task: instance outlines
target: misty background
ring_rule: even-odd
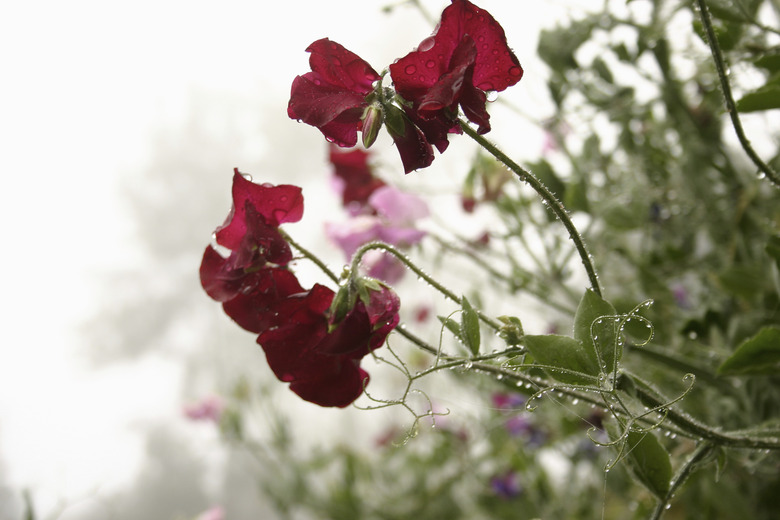
[[[414,48],[433,28],[417,10],[405,5],[383,14],[390,0],[296,0],[287,2],[143,0],[122,4],[84,0],[4,3],[0,8],[0,68],[5,78],[0,86],[0,213],[6,229],[1,263],[4,280],[0,316],[3,333],[0,363],[0,520],[22,519],[25,489],[42,519],[187,519],[214,505],[224,505],[227,519],[274,518],[255,490],[249,461],[221,447],[216,428],[184,419],[181,407],[203,397],[228,391],[238,376],[274,380],[252,335],[239,330],[200,289],[197,271],[204,246],[230,209],[230,183],[234,166],[253,175],[255,181],[303,185],[306,208],[303,221],[287,231],[337,269],[344,259],[321,234],[323,220],[343,218],[337,197],[331,195],[326,143],[318,130],[288,119],[285,109],[293,76],[308,71],[307,45],[323,36],[339,42],[379,69]],[[539,60],[534,56],[539,29],[596,2],[555,1],[535,3],[483,0],[477,3],[499,19],[526,72],[524,80],[501,96],[528,111],[528,122],[509,110],[494,106],[492,139],[514,154],[535,157],[543,142],[533,123],[550,112]],[[375,144],[381,176],[453,205],[459,186],[438,184],[463,169],[473,149],[462,137],[423,174],[402,177],[399,158],[385,135]],[[365,419],[359,409],[327,410],[303,402],[278,384],[274,404],[292,416],[304,443],[326,443]],[[297,267],[305,287],[319,278],[303,262]],[[448,2],[430,0],[423,4],[435,17]],[[374,411],[371,421],[389,421]]]

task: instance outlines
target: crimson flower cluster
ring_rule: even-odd
[[[316,284],[306,291],[289,267],[293,257],[290,245],[279,230],[280,224],[300,221],[303,213],[303,199],[300,187],[289,185],[254,184],[235,170],[232,190],[233,206],[225,222],[215,233],[217,247],[210,245],[205,250],[200,268],[201,284],[210,297],[222,303],[224,311],[243,328],[258,335],[257,341],[263,349],[270,367],[279,380],[290,383],[290,389],[304,399],[322,406],[345,407],[360,396],[370,376],[359,366],[363,357],[383,344],[386,337],[397,324],[400,301],[392,289],[373,281],[360,285],[359,297],[343,299],[349,306],[336,313],[330,312],[336,293],[323,285]],[[226,256],[220,254],[218,247],[229,252]]]
[[[444,11],[434,34],[422,41],[416,49],[389,66],[389,72],[396,91],[382,87],[381,76],[365,61],[339,44],[326,39],[317,40],[309,46],[311,72],[294,78],[288,109],[288,116],[319,128],[328,140],[344,148],[357,145],[357,131],[363,132],[363,144],[367,147],[374,142],[379,128],[383,123],[396,144],[406,173],[429,166],[433,160],[433,146],[442,154],[449,145],[448,134],[461,132],[458,119],[459,107],[468,120],[477,125],[477,131],[482,134],[490,130],[489,115],[486,109],[487,91],[502,91],[518,82],[524,73],[515,55],[508,46],[504,30],[489,13],[466,0],[454,0]]]

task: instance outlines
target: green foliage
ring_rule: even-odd
[[[595,383],[600,372],[598,364],[581,342],[567,336],[553,335],[526,335],[524,344],[535,359],[551,377],[561,382],[576,385],[585,385]]]
[[[615,368],[615,364],[620,358],[622,346],[618,344],[618,336],[614,319],[616,312],[613,306],[604,300],[593,291],[588,289],[579,304],[574,320],[574,338],[581,343],[591,362],[599,371],[612,372]]]
[[[554,144],[544,157],[524,146],[515,151],[531,172],[574,216],[600,274],[601,295],[593,288],[584,291],[581,262],[559,220],[531,192],[508,181],[507,170],[482,151],[465,171],[462,193],[484,204],[489,240],[479,245],[466,240],[441,246],[441,263],[448,276],[466,284],[477,277],[457,276],[455,256],[487,276],[472,287],[459,286],[453,294],[469,293],[471,299],[451,296],[440,318],[442,334],[423,338],[425,360],[411,370],[393,353],[409,385],[401,400],[375,401],[378,407],[401,403],[415,414],[415,426],[429,409],[419,411],[405,401],[425,376],[447,372],[455,386],[483,397],[499,388],[535,397],[531,420],[521,404],[510,410],[485,403],[467,427],[438,425],[411,439],[402,432],[390,437],[404,447],[384,446],[367,454],[343,446],[314,458],[297,457],[290,442],[275,445],[289,465],[275,482],[264,483],[284,510],[305,509],[322,518],[400,519],[405,518],[660,518],[668,497],[675,495],[669,518],[771,518],[776,515],[780,430],[780,208],[778,190],[758,175],[743,149],[734,145],[719,81],[697,12],[689,2],[627,2],[629,14],[606,11],[542,31],[538,47],[553,108],[540,125]],[[740,88],[739,112],[778,109],[780,58],[766,22],[757,19],[765,0],[708,0],[717,39],[729,63],[742,65],[766,80],[758,90]],[[529,431],[543,436],[545,451],[566,460],[565,478],[556,482],[540,463],[539,448]],[[491,476],[517,474],[523,492],[503,499],[490,489]],[[769,163],[778,164],[777,122],[773,120],[762,137]],[[686,463],[705,443],[712,443],[714,464]],[[405,116],[400,111],[386,114],[387,125],[398,130]],[[451,395],[433,385],[431,400]],[[602,428],[602,419],[617,429],[608,437]],[[509,433],[508,419],[520,426],[521,434]],[[499,321],[480,320],[495,310]],[[551,332],[525,335],[523,324],[530,330]]]
[[[660,498],[664,498],[669,491],[672,474],[672,468],[669,455],[653,433],[632,431],[626,436],[626,459],[631,470],[642,483],[655,495]]]
[[[733,354],[720,365],[718,373],[724,375],[780,375],[780,327],[764,327],[754,336],[740,344]]]
[[[764,85],[751,93],[745,94],[742,98],[737,101],[737,109],[741,112],[748,112],[761,111],[780,108],[780,76],[776,76]]]
[[[479,318],[476,312],[464,295],[461,300],[462,306],[461,321],[460,325],[461,337],[467,347],[474,356],[479,353],[481,334],[480,336]]]

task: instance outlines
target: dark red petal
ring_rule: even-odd
[[[484,91],[502,91],[521,80],[523,72],[518,60],[507,44],[505,33],[500,24],[486,11],[472,4],[466,0],[453,0],[452,5],[445,9],[442,15],[442,26],[455,27],[460,29],[460,37],[468,35],[475,41],[477,48],[477,54],[473,77],[473,85]]]
[[[399,115],[393,117],[400,128],[392,127],[388,124],[386,126],[399,152],[406,173],[429,166],[433,161],[434,157],[432,147],[423,132],[416,126],[412,122],[404,112],[396,109]]]
[[[428,119],[423,119],[410,107],[404,106],[404,111],[414,125],[420,129],[428,142],[437,148],[440,153],[443,153],[447,148],[449,144],[448,137],[449,133],[462,133],[461,129],[454,117],[450,117],[443,111],[439,112],[436,117]]]
[[[277,226],[286,222],[296,222],[301,219],[303,212],[303,198],[300,187],[289,185],[256,184],[244,178],[236,168],[234,172],[232,189],[233,203],[231,211],[223,225],[216,230],[217,243],[230,249],[238,249],[247,230],[246,215],[246,201],[250,203],[265,220],[268,225]]]
[[[330,160],[334,167],[334,174],[345,182],[342,194],[342,203],[345,207],[354,203],[364,207],[372,193],[385,184],[382,180],[374,177],[372,170],[368,163],[369,154],[363,150],[357,149],[347,152],[340,151],[335,147],[331,147]]]
[[[360,94],[364,97],[373,90],[373,83],[380,78],[379,74],[366,62],[358,56],[337,43],[326,38],[313,42],[306,50],[311,53],[309,61],[312,71],[318,74],[323,82]]]
[[[235,252],[234,267],[249,270],[254,270],[264,267],[268,262],[279,265],[286,265],[292,258],[292,251],[286,240],[279,232],[278,227],[266,224],[265,218],[259,214],[250,201],[245,201],[245,221],[247,229],[239,247]]]
[[[327,84],[314,73],[307,73],[306,75],[296,77],[292,85],[291,96],[288,106],[288,116],[316,127],[331,141],[343,147],[351,147],[357,143],[357,132],[363,111],[368,105],[363,94],[356,93],[339,87]]]
[[[316,284],[313,289],[307,293],[291,297],[281,302],[277,308],[277,326],[261,333],[257,340],[263,349],[270,367],[278,379],[289,383],[298,379],[313,379],[317,372],[317,356],[315,347],[327,333],[327,321],[325,314],[334,295],[333,291]]]
[[[468,84],[461,93],[460,104],[463,109],[464,114],[468,120],[478,125],[478,134],[484,134],[490,130],[489,115],[486,109],[486,94],[481,90]]]
[[[369,380],[369,374],[359,367],[358,362],[350,359],[340,359],[340,364],[334,369],[330,370],[319,379],[295,381],[290,385],[290,389],[305,400],[322,406],[343,408],[355,401],[362,393]]]
[[[240,290],[246,274],[242,271],[236,271],[228,268],[228,260],[220,255],[212,246],[208,246],[204,253],[200,267],[199,272],[201,284],[205,291],[212,299],[222,302],[226,301],[236,296]]]
[[[231,299],[223,303],[224,312],[244,329],[258,334],[279,323],[278,311],[284,300],[292,295],[305,292],[293,273],[285,269],[277,268],[267,268],[257,273],[255,286],[251,292],[237,294]]]
[[[463,89],[469,86],[467,82],[472,78],[470,73],[473,69],[477,52],[476,46],[470,37],[465,36],[457,46],[452,56],[449,71],[441,76],[438,80],[419,101],[418,112],[423,118],[434,117],[436,112],[449,107],[454,112]]]

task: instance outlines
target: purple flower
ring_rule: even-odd
[[[526,402],[526,398],[522,394],[514,393],[498,393],[492,395],[492,400],[494,407],[503,410],[510,410],[520,408],[524,406]]]
[[[513,471],[509,471],[492,477],[490,481],[490,485],[494,493],[498,496],[506,500],[514,498],[520,495],[523,490],[522,486],[519,484],[517,474]]]

